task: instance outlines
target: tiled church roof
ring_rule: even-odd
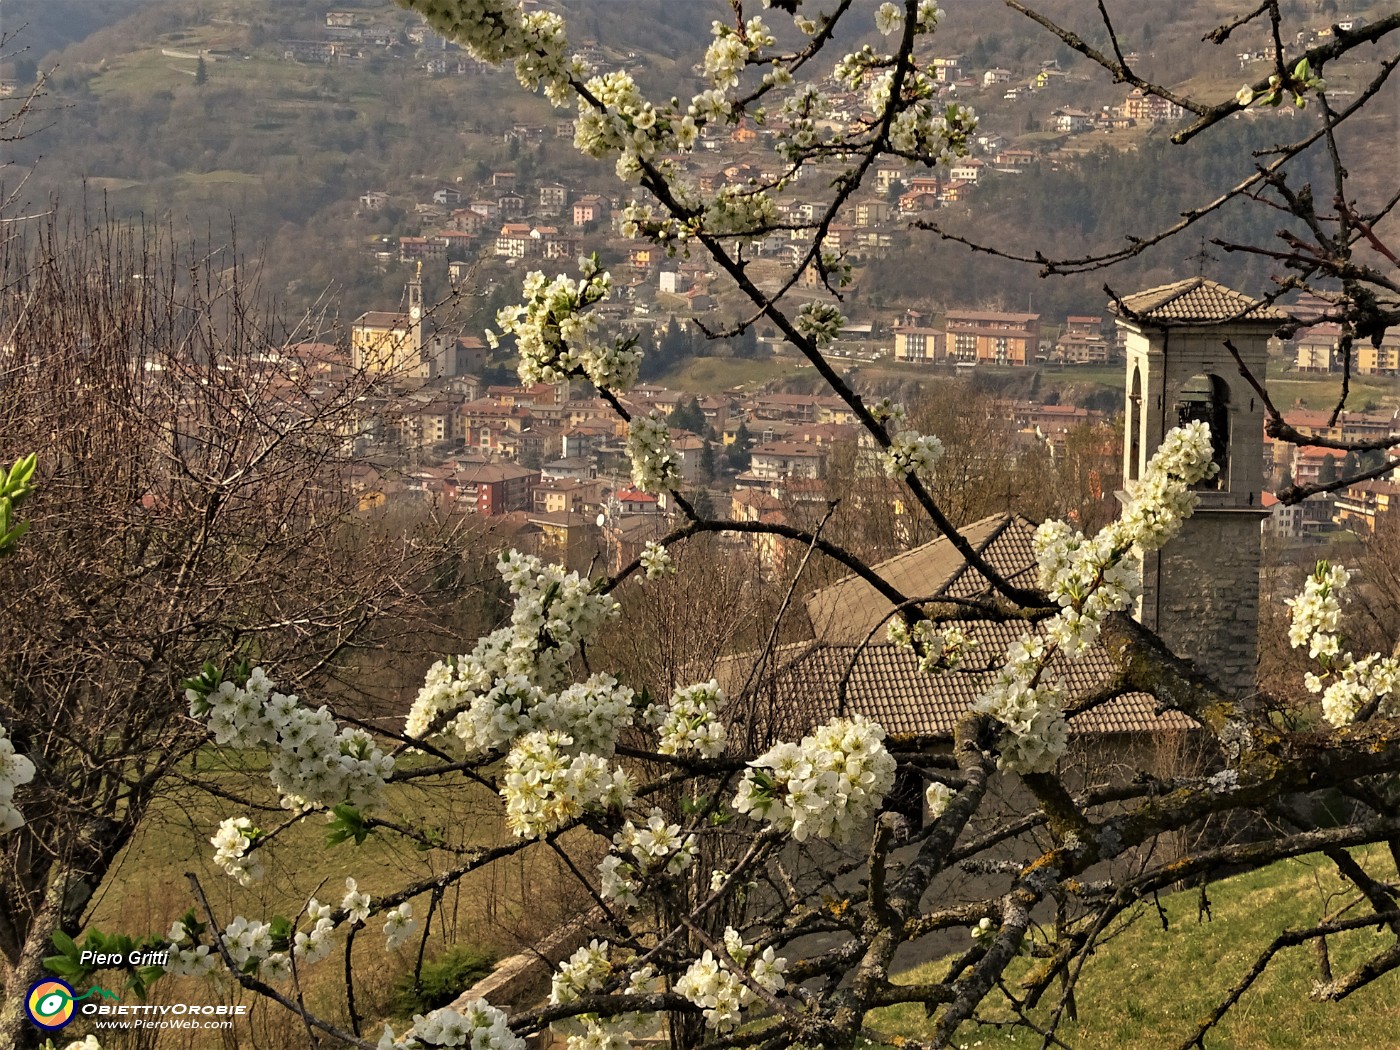
[[[857,644],[832,644],[816,641],[785,646],[774,655],[774,667],[759,687],[757,699],[767,699],[779,732],[799,733],[834,716],[858,714],[879,722],[891,735],[950,740],[958,719],[986,689],[1008,644],[1020,637],[1023,624],[979,622],[962,625],[979,642],[964,670],[931,675],[920,671],[917,658],[910,650],[881,641],[863,648]],[[1069,720],[1073,735],[1179,731],[1198,729],[1197,723],[1177,711],[1158,711],[1156,701],[1146,693],[1123,694]],[[1050,671],[1064,683],[1070,703],[1109,681],[1113,669],[1107,654],[1095,645],[1079,660],[1053,659]],[[749,669],[747,661],[736,657],[723,674],[725,688],[741,689]]]
[[[968,567],[963,558],[946,538],[940,538],[873,566],[875,572],[909,597],[942,596],[973,598],[988,592],[990,586],[983,575]],[[891,604],[865,580],[853,575],[809,595],[805,604],[817,637],[829,642],[860,642],[891,615]],[[962,535],[993,569],[1017,586],[1034,587],[1036,559],[1030,543],[1037,525],[1020,515],[1002,514],[986,517],[961,529]]]
[[[1222,323],[1238,320],[1280,322],[1289,319],[1285,312],[1203,277],[1195,277],[1126,296],[1109,304],[1111,310],[1137,320],[1160,323],[1171,322],[1193,324]]]
[[[746,705],[747,731],[794,736],[838,714],[860,714],[879,722],[893,735],[926,739],[950,739],[959,718],[988,687],[1006,649],[1026,627],[1020,622],[967,621],[960,626],[978,642],[963,670],[932,675],[921,672],[917,657],[909,650],[888,643],[876,628],[891,617],[892,604],[861,578],[852,576],[810,595],[806,604],[817,638],[781,647],[766,661]],[[874,566],[876,572],[905,594],[975,598],[990,590],[986,579],[969,568],[947,539],[939,539]],[[1001,514],[982,519],[960,530],[975,550],[1010,581],[1022,586],[1035,586],[1036,558],[1031,544],[1036,524],[1019,515]],[[1069,720],[1075,736],[1198,730],[1191,718],[1174,711],[1158,711],[1154,697],[1138,692],[1121,695]],[[1080,660],[1054,659],[1050,672],[1062,681],[1070,704],[1109,683],[1114,667],[1106,652],[1095,645]],[[727,692],[736,697],[750,682],[754,653],[725,659],[717,672]]]

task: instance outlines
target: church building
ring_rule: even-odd
[[[1198,508],[1175,539],[1143,561],[1143,592],[1136,616],[1172,649],[1233,695],[1248,696],[1256,690],[1262,485],[1263,406],[1237,365],[1229,345],[1261,384],[1266,380],[1266,341],[1285,317],[1282,312],[1204,278],[1195,278],[1120,298],[1112,305],[1126,344],[1124,477],[1138,479],[1167,431],[1186,422],[1203,421],[1211,427],[1218,475],[1200,486]],[[958,718],[991,682],[998,654],[1020,635],[1022,625],[970,620],[963,628],[979,641],[980,668],[939,675],[924,675],[913,652],[885,641],[883,626],[895,613],[889,600],[862,578],[854,575],[811,594],[805,601],[815,638],[781,647],[769,660],[760,681],[748,683],[752,658],[732,658],[736,690],[751,684],[752,719],[780,732],[803,731],[837,713],[864,715],[880,722],[894,735],[925,740],[950,739]],[[1129,692],[1071,717],[1071,738],[1145,758],[1154,742],[1199,728],[1179,712],[1161,710],[1151,696]],[[904,594],[964,600],[986,595],[991,585],[942,537],[872,567]],[[1034,522],[1004,513],[963,527],[964,538],[1004,578],[1020,586],[1035,586]],[[1079,661],[1056,657],[1051,668],[1072,698],[1096,691],[1113,673],[1108,653],[1095,644]]]
[[[351,348],[352,368],[400,382],[426,380],[459,374],[462,370],[457,367],[457,340],[435,332],[430,318],[425,313],[420,262],[415,273],[406,288],[407,312],[367,311],[356,318],[351,329]]]

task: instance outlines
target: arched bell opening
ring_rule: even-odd
[[[1225,491],[1229,489],[1230,410],[1230,392],[1228,384],[1217,375],[1201,373],[1193,377],[1183,385],[1178,395],[1176,407],[1177,425],[1185,425],[1192,422],[1203,422],[1209,427],[1212,447],[1212,458],[1219,470],[1214,477],[1203,481],[1194,487],[1202,491]]]

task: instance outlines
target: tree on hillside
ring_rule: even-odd
[[[577,276],[530,275],[520,305],[497,320],[518,342],[522,383],[587,378],[626,425],[633,484],[674,510],[652,537],[616,537],[617,561],[592,580],[512,551],[497,566],[515,601],[508,622],[431,669],[400,733],[368,734],[277,687],[276,654],[251,653],[267,670],[228,660],[191,678],[185,699],[221,746],[262,756],[291,823],[312,820],[345,848],[375,836],[433,856],[432,873],[367,890],[357,881],[286,916],[232,914],[194,880],[194,911],[171,930],[171,973],[222,971],[322,1034],[350,1046],[461,1046],[521,1050],[525,1037],[554,1025],[575,1047],[623,1047],[660,1029],[675,1048],[951,1046],[981,1019],[1066,1046],[1083,969],[1113,956],[1116,934],[1162,892],[1304,853],[1322,853],[1348,887],[1345,898],[1285,931],[1259,929],[1257,963],[1222,979],[1196,1021],[1169,1035],[1183,1047],[1204,1046],[1283,947],[1323,945],[1314,998],[1337,1002],[1400,967],[1400,913],[1394,902],[1400,662],[1351,652],[1340,633],[1347,572],[1320,564],[1291,608],[1290,638],[1312,660],[1308,706],[1282,712],[1222,684],[1224,661],[1189,663],[1128,615],[1143,587],[1140,557],[1155,565],[1219,476],[1221,432],[1189,414],[1144,455],[1121,516],[1098,531],[994,520],[974,544],[949,515],[985,447],[954,457],[912,407],[857,393],[826,354],[844,324],[838,303],[851,269],[830,234],[878,161],[945,167],[967,151],[975,116],[945,95],[921,60],[940,19],[934,3],[779,2],[764,14],[737,0],[699,61],[708,86],[688,99],[649,100],[626,72],[591,74],[573,60],[562,18],[504,0],[404,0],[440,32],[577,112],[575,143],[632,185],[623,230],[660,248],[702,254],[746,305],[744,326],[771,325],[863,432],[851,467],[892,481],[882,496],[938,542],[937,577],[897,585],[830,533],[844,492],[811,503],[811,524],[783,520],[756,501],[743,521],[719,520],[683,494],[666,417],[642,412],[627,396],[641,369],[635,344],[592,323],[612,279],[588,259]],[[464,1000],[392,1030],[362,1012],[367,930],[395,952],[435,915],[444,890],[500,863],[534,864],[549,857],[568,871],[569,889],[585,899],[544,1003]],[[1189,762],[1130,761],[1134,775],[1113,777],[1070,751],[1071,720],[1112,716],[1122,701],[1155,727],[1189,735]],[[851,712],[860,683],[878,699],[890,688],[877,661],[907,663],[962,694],[949,734],[884,727]],[[682,164],[700,137],[760,119],[777,150],[773,173],[703,192]],[[406,784],[451,788],[466,781],[499,794],[503,838],[455,846],[425,824]],[[817,559],[837,565],[866,600],[835,603],[851,642],[792,647],[792,614]],[[1339,213],[1319,275],[1339,270],[1346,294],[1334,304],[1357,329],[1386,319],[1386,272],[1341,262],[1364,231]],[[1317,68],[1400,26],[1400,13],[1278,72],[1257,90],[1315,103],[1326,138],[1343,118],[1325,100]],[[216,862],[239,883],[253,882],[285,831],[233,806],[213,837]],[[783,596],[758,627],[735,611],[733,561],[687,560],[693,545],[743,542]],[[308,1007],[304,983],[343,929],[343,1011]],[[670,648],[665,681],[631,677],[597,656],[640,637]],[[803,247],[780,281],[758,281],[749,254],[752,242],[776,233]],[[751,649],[721,654],[688,598],[703,591],[726,636],[755,633]],[[645,610],[680,604],[688,631],[681,645],[644,611],[623,625],[619,595]],[[832,122],[816,77],[830,74],[861,103],[855,120]],[[803,200],[825,187],[816,215],[782,214],[778,203],[801,175]],[[900,1005],[926,1016],[916,1036],[891,1032],[885,1010]],[[1017,574],[1003,573],[993,540],[1005,535],[1023,554]],[[1213,124],[1254,101],[1184,106]],[[1287,158],[1257,183],[1283,195]],[[903,960],[921,952],[938,963],[911,974]],[[1210,383],[1188,411],[1216,403]]]
[[[704,435],[707,425],[697,397],[692,396],[688,401],[683,400],[678,402],[668,417],[667,422],[673,428],[686,430],[698,435]]]
[[[289,681],[362,697],[354,683],[335,685],[388,618],[409,633],[431,545],[425,532],[418,550],[352,516],[344,442],[355,433],[365,377],[331,382],[303,368],[272,335],[254,288],[227,247],[184,254],[166,237],[104,224],[86,232],[54,221],[40,228],[18,223],[5,227],[0,345],[4,345],[0,424],[7,448],[32,448],[39,458],[25,510],[31,531],[0,567],[0,723],[38,771],[23,793],[24,825],[0,856],[0,967],[7,999],[0,1013],[0,1044],[32,1046],[38,1031],[23,1017],[24,999],[59,937],[80,933],[117,857],[134,838],[152,801],[200,782],[188,761],[205,736],[189,718],[179,682],[206,660],[243,648],[284,668]]]

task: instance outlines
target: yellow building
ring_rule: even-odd
[[[1356,370],[1359,374],[1376,375],[1400,375],[1400,336],[1388,331],[1380,347],[1371,344],[1370,339],[1357,339],[1352,346]]]
[[[381,311],[369,311],[360,315],[353,324],[351,331],[351,351],[353,368],[380,375],[389,374],[408,375],[419,364],[421,341],[421,320],[415,320],[406,314]]]
[[[381,311],[368,311],[360,315],[351,326],[352,368],[378,375],[388,375],[401,378],[426,378],[421,372],[424,362],[423,348],[424,344],[421,266],[420,262],[414,276],[407,286],[408,312],[404,313]]]
[[[424,316],[421,265],[407,287],[407,312],[367,311],[356,318],[351,329],[351,356],[354,369],[399,380],[421,380],[456,374],[456,340],[445,336],[434,336],[430,321]]]

